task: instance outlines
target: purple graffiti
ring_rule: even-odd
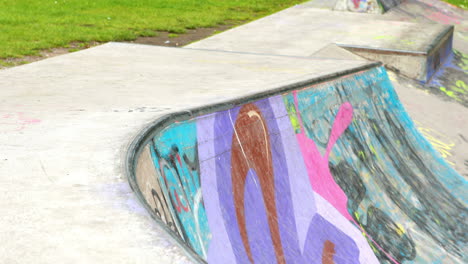
[[[213,235],[208,254],[208,261],[215,263],[293,263],[316,263],[323,259],[347,260],[343,263],[359,263],[361,259],[375,260],[371,250],[362,236],[356,241],[350,232],[342,231],[335,225],[337,220],[343,226],[354,229],[355,235],[360,233],[345,217],[338,218],[334,217],[335,224],[329,221],[326,215],[320,215],[316,208],[315,194],[310,186],[307,172],[296,136],[292,130],[282,98],[280,96],[257,102],[251,109],[257,109],[261,113],[265,128],[268,132],[271,164],[271,174],[274,191],[272,195],[266,196],[260,183],[259,170],[247,160],[245,174],[242,214],[245,222],[244,240],[239,227],[239,214],[233,192],[234,186],[231,176],[232,167],[238,165],[232,163],[232,151],[233,140],[239,140],[239,151],[249,152],[244,147],[242,138],[236,129],[236,122],[242,109],[240,107],[217,113],[212,120],[199,120],[199,142],[212,142],[210,147],[200,147],[201,171],[203,193],[207,215]],[[277,225],[280,238],[281,252],[275,244],[274,226],[270,221],[272,207],[277,217],[273,219]],[[266,205],[272,202],[265,199],[273,199],[274,207]],[[252,116],[256,114],[247,110]]]

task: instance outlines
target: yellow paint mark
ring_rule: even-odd
[[[379,36],[375,36],[374,39],[393,39],[396,37],[392,36],[380,35]]]
[[[360,158],[361,156],[363,160],[365,157],[365,155],[363,151],[359,151],[358,155]]]
[[[372,146],[374,145],[369,145],[369,149],[370,148],[372,153],[376,156],[377,156],[377,153],[374,147]]]
[[[460,88],[465,89],[463,90],[468,91],[468,87],[465,83],[465,82],[461,80],[457,80],[455,85]]]
[[[359,221],[360,220],[360,216],[359,216],[358,212],[355,212],[354,214],[357,220]]]
[[[300,133],[301,128],[299,120],[297,118],[297,113],[294,105],[290,104],[288,104],[288,115],[289,117],[293,127],[295,131],[295,133]]]
[[[397,223],[397,227],[398,227],[396,231],[397,231],[398,235],[401,236],[407,232],[405,231],[403,226],[401,224]]]
[[[462,61],[463,65],[462,64],[461,68],[463,71],[468,71],[468,60],[463,59]]]
[[[464,94],[466,93],[466,91],[458,87],[454,86],[450,86],[450,89],[454,91],[459,93]]]
[[[468,55],[461,52],[460,53],[462,57],[461,62],[462,62],[462,66],[460,66],[464,71],[468,71]]]
[[[371,247],[374,253],[379,253],[379,252],[375,246],[373,244],[369,243],[369,244]]]
[[[412,45],[416,42],[409,40],[402,40],[401,42],[407,45]]]
[[[444,87],[440,87],[440,90],[446,94],[448,96],[458,101],[461,101],[455,94],[453,91],[448,90]]]
[[[451,143],[447,143],[435,137],[438,136],[439,138],[444,135],[430,129],[422,127],[417,123],[418,128],[419,132],[423,135],[440,154],[446,161],[448,163],[451,165],[455,165],[454,163],[447,160],[448,157],[452,156],[451,150],[452,150],[455,145],[455,143],[449,142]]]
[[[390,72],[387,72],[389,79],[394,82],[395,80],[396,82],[396,77],[394,73],[389,71]]]
[[[373,145],[369,144],[369,148],[374,156],[376,157],[379,162],[381,160],[380,157],[376,151]]]

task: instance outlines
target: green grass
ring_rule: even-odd
[[[270,14],[285,8],[304,1],[305,0],[0,0],[0,59],[21,57],[27,55],[38,55],[41,50],[57,47],[66,47],[72,42],[85,43],[96,41],[101,42],[124,40],[133,40],[140,36],[154,36],[156,31],[167,31],[174,34],[182,34],[188,29],[214,26],[227,22],[234,22],[247,21]]]
[[[453,5],[457,6],[466,10],[468,9],[468,0],[442,0]]]

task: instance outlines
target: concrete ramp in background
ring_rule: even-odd
[[[139,198],[157,221],[163,225],[195,259],[201,262],[220,263],[464,263],[467,238],[467,182],[449,166],[418,131],[401,104],[383,66],[367,64],[343,72],[277,87],[270,90],[164,116],[145,129],[131,145],[127,159],[127,167],[130,183]]]
[[[221,50],[318,58],[351,59],[358,60],[363,58],[380,61],[389,69],[391,80],[410,116],[415,119],[418,127],[455,169],[468,178],[468,140],[465,111],[468,104],[467,51],[466,33],[467,23],[463,11],[457,10],[435,0],[408,0],[385,14],[363,14],[333,11],[329,5],[334,3],[314,0],[291,8],[189,45],[184,48]],[[455,26],[436,24],[434,22],[453,22]],[[450,102],[461,104],[457,106]],[[452,39],[454,46],[452,51]]]
[[[334,5],[334,10],[341,11],[345,11],[365,13],[374,13],[381,14],[389,10],[394,7],[398,6],[403,0],[335,0],[336,2],[335,7]]]
[[[355,54],[370,60],[382,62],[386,66],[399,72],[399,73],[422,82],[428,82],[450,55],[452,50],[453,26],[448,25],[394,21],[387,20],[381,15],[349,13],[316,8],[313,2],[302,5],[298,5],[239,27],[224,32],[186,46],[186,48],[283,55],[294,56],[310,56],[318,52],[331,44],[335,44]]]
[[[314,1],[309,1],[301,5],[309,5],[318,8],[339,11],[352,12],[365,13],[376,14],[380,14],[384,13],[397,6],[404,2],[403,0],[312,0]]]

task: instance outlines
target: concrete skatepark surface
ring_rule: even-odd
[[[318,64],[316,60],[272,56],[227,54],[221,52],[193,51],[182,49],[111,43],[87,50],[1,71],[0,86],[9,88],[1,90],[1,140],[2,210],[1,225],[8,228],[2,229],[1,262],[14,263],[34,262],[41,263],[67,262],[72,263],[183,263],[189,261],[166,234],[157,226],[138,202],[130,188],[122,168],[127,146],[144,126],[159,116],[175,111],[222,101],[239,95],[268,90],[279,86],[369,64],[368,62],[340,61],[338,68],[335,60]]]
[[[200,50],[203,41],[185,49],[111,43],[87,50],[1,71],[0,84],[0,105],[0,173],[2,181],[2,246],[0,260],[6,263],[54,263],[190,263],[195,262],[224,263],[316,263],[466,263],[466,186],[468,138],[468,114],[463,102],[442,97],[419,82],[384,69],[378,63],[370,62],[332,45],[323,46],[312,54],[304,54],[286,41],[281,45],[295,54],[273,55]],[[454,33],[454,46],[463,52],[463,25],[457,24]],[[395,11],[404,4],[386,12],[384,16],[401,16]],[[444,73],[442,77],[457,85],[457,80]],[[264,45],[276,42],[270,38]]]

